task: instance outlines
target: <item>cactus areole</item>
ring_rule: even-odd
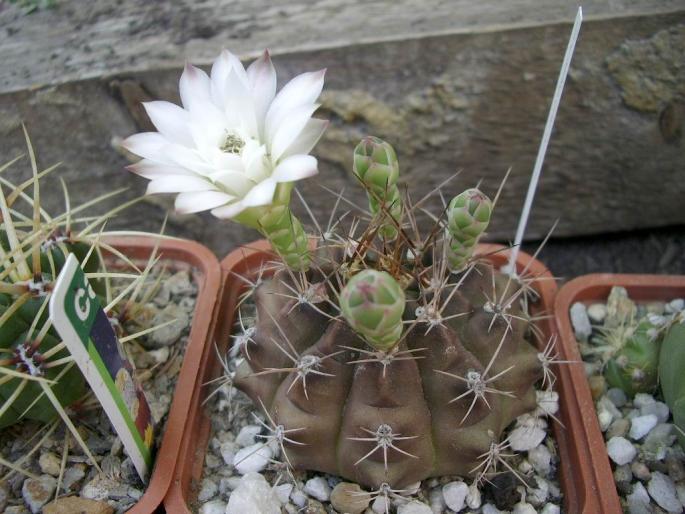
[[[362,141],[355,151],[355,173],[367,190],[373,217],[362,234],[335,232],[319,240],[307,272],[282,267],[248,292],[257,309],[254,326],[245,327],[247,342],[240,347],[244,358],[233,381],[289,436],[279,438],[284,461],[296,468],[335,474],[368,487],[401,488],[430,476],[457,475],[480,478],[491,448],[500,446],[503,432],[517,416],[536,409],[535,383],[543,377],[543,364],[534,343],[534,330],[526,309],[532,278],[515,280],[495,270],[486,260],[474,256],[475,247],[489,220],[493,204],[479,190],[470,189],[450,203],[449,213],[426,234],[411,233],[405,228],[415,226],[414,209],[407,197],[396,212],[382,208],[384,190],[397,187],[396,156],[389,144],[375,138]]]

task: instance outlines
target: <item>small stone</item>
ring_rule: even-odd
[[[318,476],[311,479],[306,482],[304,488],[304,492],[310,496],[320,501],[328,501],[330,497],[331,490],[326,480]]]
[[[268,464],[273,455],[273,451],[270,446],[258,442],[257,444],[246,447],[236,453],[233,460],[233,465],[238,472],[242,475],[249,473],[255,473],[263,470]]]
[[[196,292],[196,288],[191,279],[190,273],[187,271],[179,271],[164,281],[164,287],[173,295],[191,295]]]
[[[511,514],[537,514],[536,510],[531,504],[524,502],[518,502],[514,507]]]
[[[669,512],[679,513],[683,511],[683,506],[677,497],[675,485],[670,478],[662,473],[656,471],[652,473],[652,477],[648,484],[647,489],[649,494],[660,507]]]
[[[102,473],[97,473],[89,482],[85,484],[80,493],[82,497],[99,501],[103,501],[109,499],[110,496],[124,497],[128,495],[127,486],[126,486]]]
[[[8,502],[10,491],[9,491],[6,483],[2,482],[0,482],[0,512],[4,512]]]
[[[305,514],[327,514],[326,508],[324,507],[322,503],[314,499],[309,498],[306,505]]]
[[[641,481],[648,481],[651,477],[651,473],[648,467],[643,463],[638,461],[634,461],[631,465],[631,472],[635,478]]]
[[[657,425],[658,421],[657,416],[653,414],[648,414],[643,416],[639,416],[632,419],[631,424],[631,428],[629,434],[630,438],[637,441],[644,437]]]
[[[414,500],[400,506],[397,510],[397,514],[433,514],[431,508],[427,505],[418,501]]]
[[[147,353],[153,360],[156,364],[162,364],[168,361],[170,353],[169,346],[165,346],[155,350],[149,350]]]
[[[588,339],[592,332],[592,329],[585,305],[579,302],[575,302],[570,309],[570,317],[576,339],[581,342],[587,342]]]
[[[543,419],[530,416],[523,415],[517,418],[517,428],[511,431],[508,440],[513,451],[527,451],[537,446],[543,441],[546,436],[546,430],[547,424]]]
[[[607,444],[607,452],[612,461],[613,461],[620,466],[631,462],[637,454],[636,448],[626,439],[622,437],[612,437]]]
[[[621,418],[613,421],[608,428],[606,432],[606,438],[610,439],[614,437],[623,437],[628,434],[629,428],[630,430],[631,421],[625,418]]]
[[[262,427],[258,425],[247,425],[242,427],[239,432],[235,439],[235,443],[242,447],[250,446],[255,444],[255,439],[256,435],[260,434],[262,430]]]
[[[659,401],[655,401],[640,408],[640,413],[643,415],[647,415],[652,414],[656,416],[659,423],[665,423],[668,421],[670,414],[670,410],[668,406],[664,403]]]
[[[493,505],[489,503],[487,503],[483,506],[482,510],[482,514],[504,514],[503,512]]]
[[[540,477],[535,477],[536,487],[530,489],[526,498],[529,503],[535,507],[539,507],[543,505],[547,502],[549,495],[549,483],[544,479]]]
[[[71,466],[66,467],[63,476],[62,482],[62,486],[67,490],[71,490],[73,486],[77,484],[81,480],[85,477],[85,465],[81,463],[78,463]]]
[[[307,502],[307,497],[301,489],[294,489],[291,494],[290,499],[300,508],[304,508]]]
[[[29,514],[29,510],[23,505],[17,505],[15,506],[8,506],[5,510],[3,514]]]
[[[685,482],[680,481],[682,482],[677,483],[676,486],[676,493],[679,500],[684,507],[685,507]]]
[[[531,464],[537,473],[545,477],[549,475],[551,471],[551,462],[552,456],[547,446],[542,444],[528,451],[528,460]]]
[[[390,505],[388,501],[384,495],[376,497],[371,506],[372,511],[377,514],[385,514],[389,511]]]
[[[616,467],[613,473],[614,481],[616,483],[616,487],[624,494],[627,494],[630,490],[631,482],[633,477],[631,467],[629,464],[625,464]]]
[[[447,506],[453,511],[458,512],[464,508],[466,498],[469,491],[468,485],[460,481],[455,481],[444,485],[442,489],[443,497]]]
[[[637,310],[635,304],[628,296],[627,290],[622,287],[615,286],[612,289],[607,300],[607,313],[603,324],[607,328],[615,328],[623,325],[630,320],[634,318]]]
[[[599,303],[594,303],[587,308],[587,312],[589,319],[593,322],[597,324],[601,324],[604,320],[607,314],[607,308],[605,304]]]
[[[625,393],[622,389],[618,388],[610,388],[606,393],[607,398],[613,403],[615,407],[620,408],[626,405],[627,401],[627,397]]]
[[[331,494],[330,499],[332,505],[335,510],[342,513],[356,514],[360,514],[366,510],[371,500],[370,494],[364,492],[358,484],[346,482],[341,482],[336,485]]]
[[[293,485],[288,483],[284,483],[273,487],[273,489],[277,497],[281,504],[285,504],[289,502],[290,495],[293,489]]]
[[[540,512],[540,514],[560,514],[560,507],[555,504],[551,503],[547,503]]]
[[[530,462],[526,459],[522,459],[518,466],[518,470],[522,473],[527,474],[534,469]]]
[[[638,409],[641,409],[648,405],[652,404],[656,402],[652,395],[645,393],[637,393],[633,400],[633,406]]]
[[[599,374],[600,375],[592,375],[588,377],[588,382],[593,400],[597,401],[596,400],[602,397],[605,393],[607,389],[607,385],[606,380],[603,375]]]
[[[229,440],[221,443],[219,451],[225,463],[232,466],[234,460],[237,449],[236,444],[232,441]]]
[[[537,391],[536,389],[537,406],[536,415],[543,415],[547,416],[556,414],[559,409],[559,394],[555,391],[551,390]]]
[[[665,462],[669,476],[674,482],[678,482],[685,479],[685,465],[684,461],[682,457],[682,452],[680,455],[676,455],[669,453],[666,458]]]
[[[671,301],[667,304],[664,309],[666,313],[672,314],[680,312],[685,309],[685,300],[681,298],[678,298]]]
[[[45,452],[40,455],[39,462],[39,466],[42,473],[54,476],[58,476],[60,472],[61,468],[61,460],[55,453],[51,452]]]
[[[115,509],[107,503],[75,496],[59,498],[45,505],[42,510],[43,514],[113,514]]]
[[[24,482],[22,488],[22,496],[26,505],[33,514],[37,514],[46,503],[51,499],[56,487],[56,479],[49,475],[45,474],[36,479],[32,478],[27,478]]]
[[[491,498],[497,508],[510,511],[519,500],[521,496],[517,489],[521,484],[516,476],[510,472],[504,472],[495,476],[487,482],[486,489],[486,493],[487,497]]]
[[[478,484],[475,480],[469,487],[468,494],[466,498],[466,502],[467,506],[471,509],[477,509],[481,506],[482,502],[480,490],[478,487]]]
[[[429,496],[429,501],[431,509],[434,514],[442,514],[446,509],[446,505],[444,497],[441,488],[435,488],[430,491]]]
[[[673,426],[672,424],[665,423],[659,424],[651,430],[645,439],[642,446],[642,452],[649,458],[653,460],[661,460],[665,458],[667,450],[675,442],[676,436],[672,434]]]
[[[216,482],[208,478],[204,478],[202,481],[200,490],[198,494],[198,500],[201,502],[206,502],[213,498],[217,495],[218,491],[218,486]]]
[[[199,514],[225,514],[227,506],[227,503],[222,500],[218,499],[217,500],[213,500],[203,504],[199,510]]]
[[[272,514],[281,514],[281,505],[276,495],[264,477],[258,473],[252,472],[248,472],[242,478],[238,487],[231,493],[225,514],[244,514],[249,513]]]
[[[188,313],[175,304],[171,303],[161,310],[157,312],[152,321],[152,326],[164,325],[152,332],[149,339],[157,346],[168,346],[176,342],[181,336],[190,323]]]

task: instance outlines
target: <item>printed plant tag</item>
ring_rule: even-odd
[[[154,432],[150,408],[142,389],[135,379],[134,369],[127,357],[106,314],[75,256],[70,254],[57,280],[50,301],[49,309],[52,322],[108,416],[142,480],[146,482],[152,462],[151,448]]]

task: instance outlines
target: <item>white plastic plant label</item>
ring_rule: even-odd
[[[146,482],[152,462],[151,449],[154,431],[150,408],[142,389],[135,379],[134,369],[127,357],[106,314],[75,256],[71,253],[58,277],[49,304],[51,321],[107,414],[142,480]]]

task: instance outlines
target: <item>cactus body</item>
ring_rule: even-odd
[[[657,385],[657,373],[659,354],[659,340],[657,336],[658,328],[647,319],[643,319],[637,326],[633,332],[607,362],[604,372],[605,379],[610,386],[620,388],[630,396],[640,392],[653,392]]]
[[[485,231],[489,223],[493,207],[491,200],[477,189],[473,188],[465,191],[452,199],[447,209],[448,222],[447,229],[449,236],[448,261],[450,268],[453,272],[463,271],[469,263],[479,239]]]
[[[659,378],[663,395],[665,400],[672,412],[674,424],[680,428],[678,436],[682,447],[685,447],[685,323],[675,323],[670,329],[662,342],[659,360]]]

